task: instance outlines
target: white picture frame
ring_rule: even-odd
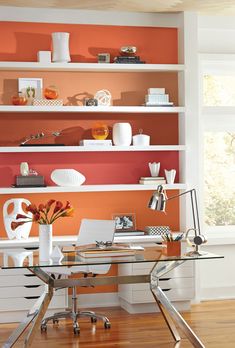
[[[28,100],[28,105],[32,105],[33,101],[33,99],[40,99],[42,98],[43,80],[42,78],[18,78],[18,91],[23,93],[26,97]]]

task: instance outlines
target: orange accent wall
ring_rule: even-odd
[[[51,50],[51,32],[64,31],[70,32],[70,50],[72,62],[97,62],[97,53],[110,52],[112,60],[119,52],[119,47],[126,45],[135,45],[138,49],[138,55],[147,63],[177,63],[177,29],[167,28],[57,24],[35,23],[0,22],[1,40],[0,61],[36,61],[38,50]],[[113,105],[141,105],[149,87],[165,87],[175,105],[178,105],[177,73],[98,73],[64,72],[26,72],[0,71],[0,104],[11,104],[11,97],[17,90],[17,78],[22,77],[37,77],[43,78],[44,87],[54,83],[58,88],[65,105],[82,105],[84,97],[91,96],[99,89],[107,89],[111,92]],[[78,145],[80,139],[91,137],[91,128],[96,120],[104,120],[111,129],[114,122],[126,121],[131,123],[134,135],[141,128],[150,135],[152,144],[178,144],[178,126],[177,115],[119,114],[49,114],[17,114],[0,114],[0,146],[16,146],[29,135],[40,131],[49,132],[62,129],[62,137],[58,140],[68,145]],[[113,177],[116,183],[136,183],[138,176],[149,176],[148,161],[161,161],[161,175],[164,169],[178,168],[178,152],[162,153],[154,152],[134,154],[128,153],[107,155],[87,153],[86,155],[59,154],[17,154],[0,155],[0,186],[9,186],[18,172],[20,162],[26,161],[43,175],[45,172],[50,185],[49,173],[53,168],[71,167],[85,171],[88,183],[112,182]],[[179,207],[177,199],[169,202],[167,214],[161,214],[148,210],[146,206],[151,193],[150,191],[136,192],[111,192],[23,195],[24,197],[35,203],[45,202],[52,198],[64,201],[68,199],[75,208],[75,217],[61,219],[54,224],[53,233],[57,235],[76,234],[82,218],[111,218],[113,213],[136,213],[137,228],[143,229],[147,225],[169,225],[172,230],[179,230]],[[6,195],[0,197],[0,236],[5,237],[2,215],[2,204],[14,196]],[[116,286],[103,289],[96,288],[95,291],[116,291]],[[31,236],[39,234],[35,224],[32,229]],[[22,195],[13,195],[18,198]],[[48,142],[53,142],[49,137]]]

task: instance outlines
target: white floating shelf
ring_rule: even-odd
[[[139,146],[104,146],[98,145],[96,146],[42,146],[10,147],[0,147],[0,153],[34,153],[39,152],[37,153],[52,152],[54,153],[59,152],[121,152],[152,151],[185,151],[186,147],[185,145],[161,145]]]
[[[0,62],[0,70],[25,71],[60,71],[97,72],[177,72],[184,71],[184,65],[180,64],[121,64],[109,63],[111,64],[103,63],[51,63],[27,62]]]
[[[125,191],[151,191],[156,190],[158,185],[152,185],[130,184],[115,184],[111,185],[84,185],[76,187],[65,187],[53,186],[43,187],[35,188],[37,187],[29,188],[0,188],[0,194],[20,194],[25,193],[23,194],[32,193],[56,193],[79,192],[92,192]],[[175,183],[177,184],[169,184],[163,185],[165,189],[176,190],[182,190],[186,189],[186,184]]]
[[[45,112],[56,113],[112,113],[146,113],[146,115],[152,113],[181,113],[185,111],[185,108],[177,106],[173,107],[168,107],[132,106],[105,106],[107,107],[95,106],[90,107],[88,106],[24,106],[4,105],[0,105],[0,112],[25,113],[41,113]]]

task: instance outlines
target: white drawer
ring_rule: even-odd
[[[168,289],[164,290],[164,292],[170,301],[180,301],[189,300],[193,298],[194,296],[194,289],[192,288],[186,288],[184,289]],[[146,303],[153,302],[155,301],[152,294],[150,290],[139,290],[141,291],[136,291],[132,292],[132,303]]]
[[[0,312],[9,311],[28,310],[34,305],[38,298],[34,298],[30,297],[28,298],[12,298],[8,301],[5,299],[0,299]],[[66,306],[66,297],[64,296],[54,296],[50,304],[49,308],[65,308]]]
[[[166,273],[163,277],[171,278],[186,277],[193,277],[194,275],[194,264],[191,262],[187,262],[177,267],[171,271]],[[132,270],[132,274],[136,275],[141,274],[149,274],[154,265],[154,263],[143,263],[141,264],[133,264]]]
[[[45,283],[37,277],[32,274],[24,274],[20,275],[4,276],[0,278],[0,287],[5,287],[31,285],[40,285]]]
[[[26,268],[21,268],[17,269],[0,269],[0,277],[3,276],[15,275],[26,274],[32,274],[32,272],[31,272]]]
[[[43,292],[46,286],[42,285],[28,285],[28,286],[6,287],[1,287],[0,290],[0,299],[7,298],[19,298],[36,296],[40,296]],[[54,296],[61,296],[66,294],[67,293],[66,289],[61,289],[54,292]]]

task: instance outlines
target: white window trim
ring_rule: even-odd
[[[228,123],[232,130],[235,131],[235,106],[225,107],[227,106],[209,107],[203,106],[203,75],[205,71],[209,73],[233,74],[235,75],[235,54],[199,54],[199,75],[200,73],[199,82],[200,108],[201,132],[201,139],[203,139],[203,134],[205,130],[218,131],[225,131],[228,127]],[[218,245],[235,244],[235,226],[223,226],[209,227],[204,225],[203,229],[208,238],[208,245]],[[202,211],[204,211],[204,170],[203,162],[204,156],[204,148],[202,143],[200,151],[201,151],[200,160],[202,171],[200,182],[202,197]]]

